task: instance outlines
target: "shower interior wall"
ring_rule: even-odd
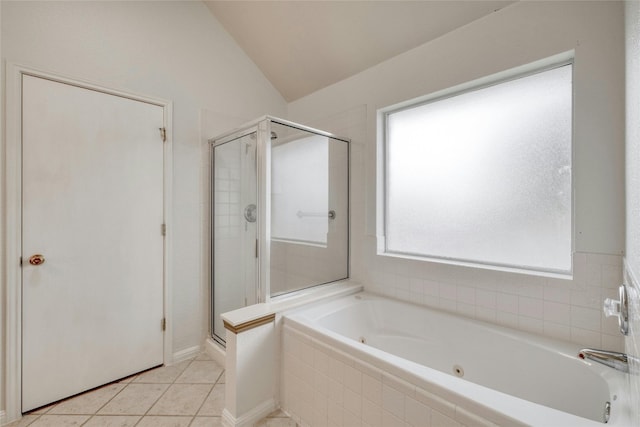
[[[310,161],[306,170],[301,173],[299,166],[286,162],[272,162],[272,178],[277,174],[279,179],[295,183],[295,188],[275,188],[282,185],[272,181],[271,198],[272,196],[271,218],[272,226],[270,248],[270,295],[274,296],[347,278],[348,274],[348,247],[347,236],[349,224],[348,194],[349,144],[339,140],[295,131],[289,136],[295,138],[291,141],[295,144],[306,140],[317,145],[317,155],[324,160],[314,164],[317,160],[302,152],[296,152],[296,156],[303,155],[303,164]],[[295,243],[285,238],[277,238],[276,231],[288,232],[295,236],[294,227],[299,227],[315,234],[316,244],[305,244]],[[336,215],[332,218],[293,217],[292,213],[315,209],[320,213],[331,211]],[[288,132],[285,127],[276,123],[271,126],[278,133]],[[281,228],[292,227],[291,230],[276,230],[274,225],[277,220]],[[272,160],[276,157],[277,144],[272,151]],[[290,225],[283,227],[284,219],[289,219]],[[284,204],[282,196],[288,199]],[[288,148],[282,144],[280,148]]]

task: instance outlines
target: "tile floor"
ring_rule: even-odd
[[[34,411],[24,415],[22,419],[8,425],[7,427],[73,427],[77,426],[98,427],[213,427],[222,426],[221,415],[224,405],[224,388],[225,378],[224,369],[203,352],[196,358],[173,365],[153,369]],[[255,427],[296,427],[296,423],[279,410],[257,423]]]

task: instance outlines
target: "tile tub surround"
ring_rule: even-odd
[[[490,415],[487,410],[480,416],[477,409],[454,404],[430,392],[334,349],[285,325],[283,329],[283,345],[281,405],[294,421],[303,426],[356,426],[379,427],[393,426],[418,427],[440,426],[461,427],[494,427],[498,425],[518,426],[523,424],[495,413]],[[492,421],[483,416],[493,417]]]
[[[169,366],[159,367],[121,380],[25,414],[23,418],[4,427],[52,427],[75,426],[98,427],[213,427],[223,426],[221,415],[224,405],[225,377],[223,367],[209,357],[205,352],[195,358]],[[296,423],[281,411],[277,411],[256,423],[254,427],[296,427]]]
[[[573,279],[563,279],[444,264],[376,255],[373,242],[369,242],[369,251],[363,263],[371,267],[363,270],[365,290],[394,298],[448,311],[462,316],[481,320],[515,329],[576,343],[582,346],[618,351],[624,351],[624,338],[619,332],[616,318],[606,318],[602,310],[604,299],[609,298],[617,299],[617,290],[623,279],[622,257],[617,255],[606,255],[587,253],[575,253]]]
[[[398,334],[397,321],[375,314],[373,322],[365,313],[377,312],[375,307],[367,303],[366,293],[355,297],[318,305],[302,312],[285,316],[282,330],[281,405],[302,426],[345,425],[381,426],[391,425],[414,426],[553,425],[573,426],[602,425],[596,420],[601,414],[592,410],[607,400],[618,400],[612,406],[612,425],[629,425],[629,397],[626,392],[628,376],[621,373],[612,376],[605,366],[577,367],[583,362],[565,360],[566,355],[578,353],[576,345],[540,339],[541,347],[537,347],[538,337],[518,335],[525,347],[503,340],[501,331],[492,339],[490,325],[486,335],[472,327],[469,351],[447,342],[449,338],[462,344],[469,327],[456,329],[443,326],[445,334],[440,338],[427,339],[428,345],[443,345],[454,350],[443,358],[438,351],[423,361],[420,355],[431,353],[428,346],[424,348],[412,343],[420,333],[409,325],[423,325],[426,321],[410,310],[396,310],[390,305],[381,306],[383,311],[407,324],[407,329]],[[456,360],[464,366],[494,373],[484,380],[497,385],[503,378],[503,386],[516,380],[522,387],[516,393],[520,398],[461,380],[434,367],[439,363],[453,363],[458,351],[466,354],[467,360]],[[553,385],[555,374],[564,377],[565,384],[580,384],[581,390],[595,390],[578,398],[576,393],[570,396],[567,404],[556,406],[571,389],[549,394],[544,388]],[[500,372],[491,370],[499,366],[491,363],[492,355],[474,347],[482,345],[488,341],[494,349],[510,349],[512,363],[499,364]],[[358,336],[363,335],[373,343],[376,333],[366,331],[371,324],[375,330],[382,331],[371,347],[358,343]],[[547,369],[547,375],[534,375],[526,360],[530,356],[541,362],[530,364],[537,369]],[[551,400],[551,407],[543,407],[535,403]],[[557,370],[559,365],[567,368],[567,376]],[[587,420],[572,413],[590,413]],[[398,347],[398,354],[381,343]],[[394,336],[404,334],[407,340],[395,340]],[[336,309],[325,316],[329,304]],[[456,321],[468,325],[469,321],[461,318]],[[433,318],[434,326],[443,320]],[[527,383],[535,393],[529,395]],[[505,338],[512,333],[504,329]],[[470,358],[490,362],[484,364]],[[583,397],[590,403],[585,407]],[[619,397],[611,399],[611,393]]]

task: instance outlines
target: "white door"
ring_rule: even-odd
[[[26,75],[23,79],[23,150],[22,287],[23,291],[22,350],[22,411],[27,411],[163,363],[163,237],[161,231],[163,220],[163,145],[159,129],[163,127],[163,107],[72,85]],[[30,257],[41,254],[45,262],[32,266]]]

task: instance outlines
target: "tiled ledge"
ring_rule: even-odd
[[[355,281],[348,280],[338,282],[306,289],[274,298],[270,299],[268,302],[252,305],[228,312],[221,315],[227,329],[232,330],[242,330],[243,325],[251,324],[261,319],[266,318],[280,312],[293,309],[305,304],[326,298],[337,297],[356,293],[362,290],[363,286]]]

